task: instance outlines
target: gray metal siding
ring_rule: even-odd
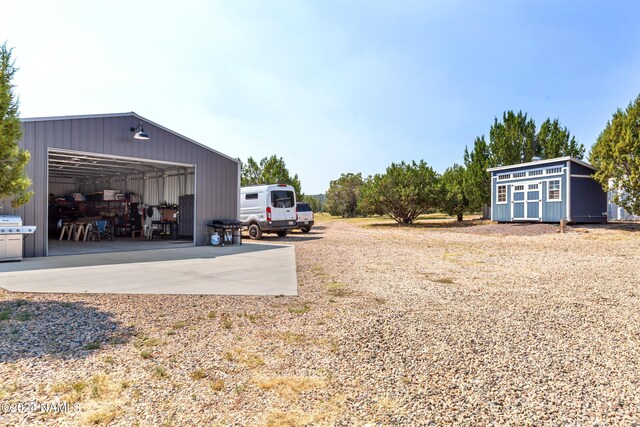
[[[28,257],[45,255],[47,235],[46,213],[48,208],[47,175],[47,148],[56,148],[127,157],[192,164],[196,165],[196,245],[207,245],[207,232],[206,223],[212,218],[238,218],[239,214],[237,210],[240,184],[237,173],[238,163],[143,120],[145,129],[152,138],[148,141],[135,140],[128,128],[137,126],[139,119],[133,115],[98,118],[69,118],[22,122],[23,136],[19,144],[31,153],[31,160],[25,170],[33,182],[32,189],[36,194],[29,203],[17,209],[12,209],[7,200],[4,205],[3,214],[14,214],[22,216],[24,224],[36,225],[39,231],[25,239],[24,254]]]
[[[606,222],[606,217],[602,214],[607,212],[607,194],[597,182],[590,178],[571,178],[571,209],[570,216],[573,221],[579,223],[593,223]],[[572,164],[572,174],[574,168]]]

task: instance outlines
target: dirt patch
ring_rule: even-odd
[[[533,236],[542,234],[559,232],[559,224],[535,223],[501,223],[499,224],[486,224],[460,229],[453,229],[450,231],[457,231],[466,233],[481,234],[510,235],[521,236]]]

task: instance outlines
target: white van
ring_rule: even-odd
[[[286,236],[289,231],[297,227],[297,216],[295,190],[292,186],[284,184],[275,184],[271,185],[261,185],[242,187],[240,193],[241,200],[240,219],[244,227],[248,229],[250,239],[260,239],[263,233],[276,233],[280,237]]]

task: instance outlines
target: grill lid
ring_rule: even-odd
[[[241,221],[237,220],[227,219],[219,219],[217,220],[211,220],[209,224],[207,225],[216,226],[235,226],[237,227],[242,225]]]
[[[10,215],[0,215],[0,226],[22,226],[22,220],[20,216]]]

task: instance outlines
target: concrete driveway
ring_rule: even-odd
[[[63,256],[24,259],[20,262],[0,262],[0,287],[12,292],[67,293],[169,294],[224,295],[297,295],[295,248],[291,246],[256,244],[244,244],[240,246],[215,247],[211,246]]]

